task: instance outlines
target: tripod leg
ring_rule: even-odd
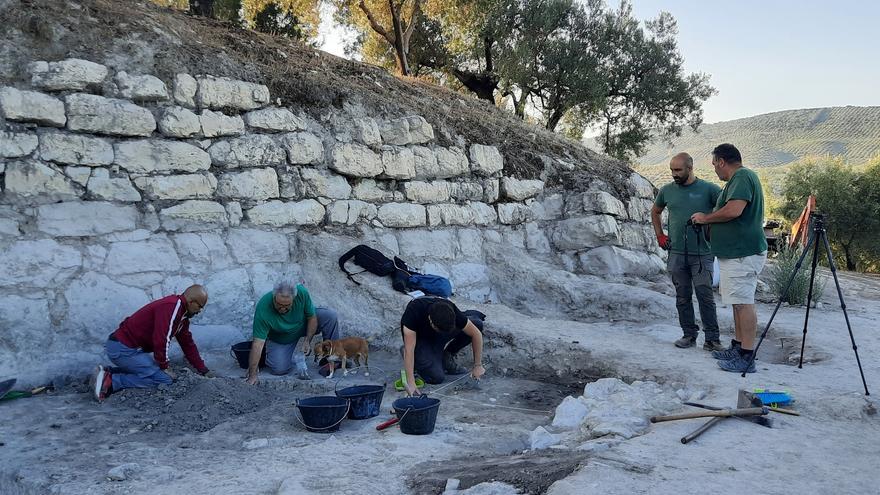
[[[832,273],[834,281],[840,302],[841,309],[842,309],[856,359],[866,396],[870,395],[858,353],[857,346],[855,342],[853,333],[846,309],[846,305],[842,293],[840,285],[838,280],[836,266],[834,262],[829,242],[823,230],[823,235],[822,235],[830,269]]]
[[[813,245],[813,253],[811,269],[809,286],[807,298],[807,306],[805,316],[801,349],[798,368],[802,369],[803,358],[807,334],[810,311],[811,307],[812,297],[820,247],[820,246],[817,240]]]
[[[782,294],[779,299],[753,351],[748,365],[746,369],[750,368],[756,358],[758,350],[764,340],[775,317],[783,302],[787,297],[797,273],[800,269],[809,250],[818,240],[815,231],[812,231],[808,240],[807,246],[799,258]],[[745,377],[747,373],[743,372],[741,376]]]

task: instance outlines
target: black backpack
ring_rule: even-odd
[[[341,270],[347,274],[348,278],[357,283],[359,283],[353,279],[352,275],[366,271],[381,276],[387,276],[392,274],[395,270],[394,262],[379,251],[366,245],[361,244],[354,247],[339,258],[339,266]],[[354,263],[363,268],[361,272],[351,273],[343,266],[350,258],[354,258]]]

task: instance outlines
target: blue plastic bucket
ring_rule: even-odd
[[[301,418],[300,422],[308,431],[326,433],[337,431],[340,425],[345,418],[350,408],[350,404],[349,400],[344,398],[331,396],[320,396],[297,400],[296,405],[299,411]]]
[[[415,397],[401,398],[394,401],[392,406],[399,420],[399,426],[402,433],[413,435],[424,435],[429,434],[434,430],[440,403],[439,399],[432,398],[425,396]]]
[[[348,419],[361,420],[378,416],[385,389],[385,385],[359,385],[342,389],[336,391],[336,395],[342,398],[349,399],[351,403],[350,410],[348,414]]]

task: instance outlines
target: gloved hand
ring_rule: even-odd
[[[660,234],[657,238],[658,244],[661,248],[665,250],[669,250],[670,246],[670,241],[669,237],[665,234]]]

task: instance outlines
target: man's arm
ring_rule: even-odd
[[[152,332],[153,348],[153,356],[155,361],[163,371],[169,369],[169,363],[167,357],[171,337],[172,337],[174,323],[177,318],[185,309],[179,299],[174,306],[168,305],[162,305],[155,310],[154,321],[154,327]]]
[[[305,355],[310,355],[311,343],[313,338],[316,333],[318,326],[318,320],[316,315],[307,318],[306,329],[306,334],[305,341],[303,344],[303,351]]]
[[[476,379],[478,379],[486,372],[482,365],[482,351],[483,343],[482,334],[470,319],[462,331],[471,338],[472,349],[474,360],[474,365],[472,369],[471,376]]]
[[[252,385],[258,383],[259,364],[265,344],[265,339],[261,339],[253,336],[251,350],[249,356],[249,362],[247,374],[247,383]]]
[[[730,200],[720,209],[711,213],[694,213],[691,218],[694,223],[703,224],[722,223],[730,221],[739,217],[742,213],[748,202],[744,200]]]
[[[665,207],[658,206],[655,204],[651,210],[651,219],[658,245],[663,249],[669,249],[669,237],[663,232],[662,225],[662,213]]]
[[[414,360],[414,353],[417,340],[417,336],[416,332],[403,325],[402,329],[404,345],[404,368],[406,375],[406,382],[405,386],[409,395],[419,395],[419,391],[415,383]]]
[[[200,374],[204,375],[209,371],[202,359],[189,329],[189,320],[183,321],[183,326],[176,336],[176,338],[186,358],[189,362]]]

